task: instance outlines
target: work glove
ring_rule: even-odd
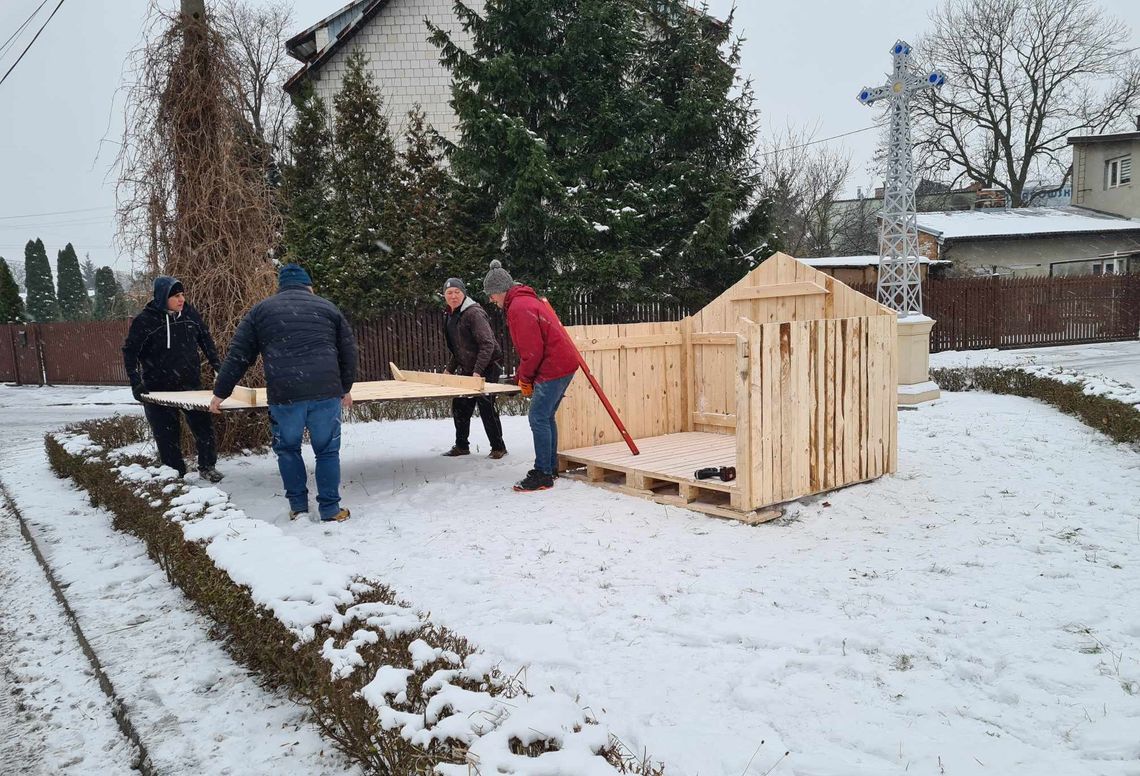
[[[135,384],[131,386],[132,394],[135,400],[141,403],[143,400],[142,395],[145,391],[144,385],[139,384]]]
[[[522,396],[529,398],[533,395],[534,389],[534,384],[520,380],[519,379],[518,383]]]

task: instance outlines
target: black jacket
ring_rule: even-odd
[[[237,383],[260,354],[263,358],[268,404],[280,404],[341,397],[349,392],[355,380],[357,364],[357,348],[350,325],[335,304],[302,287],[288,287],[254,306],[238,326],[215,384],[214,395],[223,398],[229,397]]]
[[[447,370],[455,374],[464,375],[480,374],[487,377],[490,366],[494,365],[501,371],[503,359],[503,353],[495,337],[486,311],[470,297],[466,297],[455,313],[448,308],[445,313],[445,332],[448,348],[451,354]]]
[[[201,387],[201,365],[199,347],[204,353],[208,362],[216,373],[220,364],[218,353],[208,330],[198,312],[187,302],[179,315],[166,310],[170,287],[176,282],[174,278],[162,276],[155,280],[154,298],[133,318],[123,349],[124,365],[132,387],[139,386],[145,391],[164,391],[195,390]]]

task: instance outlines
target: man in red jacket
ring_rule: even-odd
[[[558,407],[578,367],[577,352],[565,331],[531,287],[516,283],[497,259],[484,279],[484,290],[490,300],[504,310],[512,342],[519,356],[517,375],[522,394],[531,398],[528,414],[535,450],[535,464],[524,479],[514,486],[515,491],[537,491],[551,488],[557,464],[557,431],[555,416]]]

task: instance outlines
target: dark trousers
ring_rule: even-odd
[[[184,413],[188,424],[195,438],[197,450],[199,469],[213,468],[218,460],[212,418],[208,412],[184,410],[177,408],[144,403],[144,412],[155,439],[161,463],[176,470],[182,475],[187,469],[181,453],[181,434],[180,413]]]
[[[480,395],[472,397],[460,397],[452,400],[452,411],[456,432],[456,446],[465,449],[469,448],[469,438],[471,418],[477,407],[491,450],[505,450],[502,427],[494,395]],[[497,382],[500,372],[497,367],[492,366],[484,376],[487,383]]]

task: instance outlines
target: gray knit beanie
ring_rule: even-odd
[[[512,277],[506,270],[502,268],[501,262],[497,260],[493,260],[490,264],[490,270],[487,274],[483,282],[484,291],[488,296],[499,293],[506,293],[515,283]]]
[[[444,292],[445,291],[451,288],[459,289],[465,296],[468,293],[464,282],[460,278],[452,277],[447,279],[443,287]]]

